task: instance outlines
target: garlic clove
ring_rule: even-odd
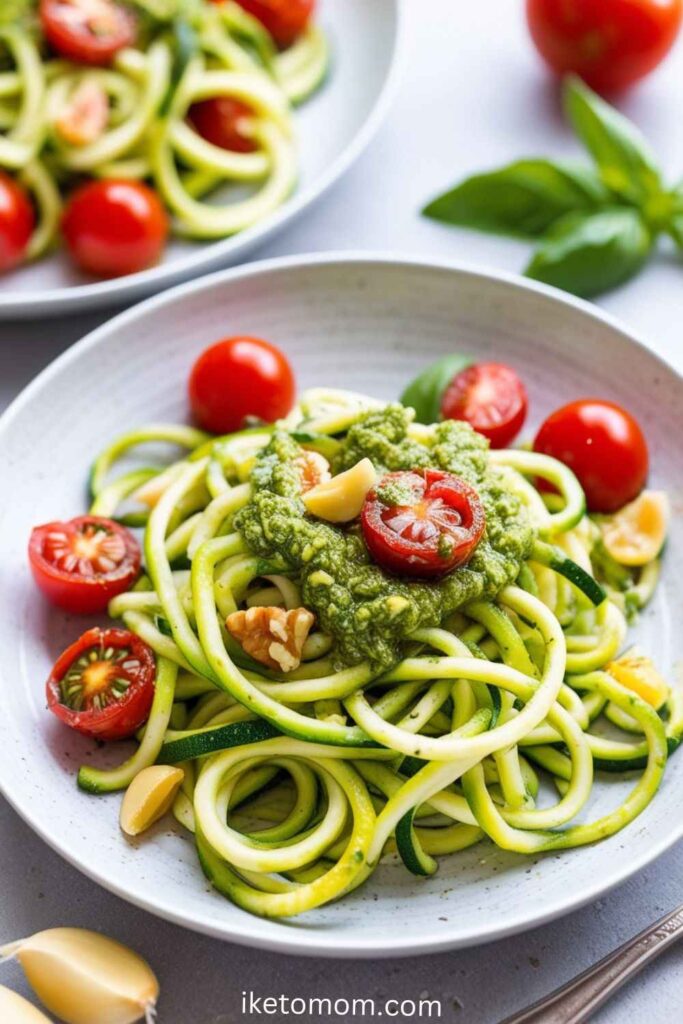
[[[138,835],[162,817],[171,807],[184,777],[183,769],[165,765],[154,765],[141,770],[131,782],[123,798],[120,815],[120,824],[123,831],[130,836]]]
[[[0,985],[0,1019],[7,1024],[51,1024],[47,1017],[27,1000],[10,989]]]
[[[98,933],[78,928],[56,928],[43,931],[0,949],[0,955],[18,959],[32,988],[45,1007],[67,1024],[130,1024],[145,1019],[151,1024],[159,991],[158,981],[148,964],[140,956],[121,944]],[[40,1015],[34,1023],[44,1022]]]
[[[302,499],[309,513],[319,518],[335,523],[349,522],[358,516],[368,493],[376,483],[377,475],[373,464],[369,458],[364,458],[348,470],[312,488],[302,495]]]

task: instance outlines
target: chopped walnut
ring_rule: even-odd
[[[302,494],[315,487],[330,480],[331,475],[328,461],[321,454],[314,451],[305,450],[296,458],[295,463],[300,473]]]
[[[287,611],[276,606],[262,607],[256,606],[243,611],[233,612],[226,620],[227,629],[251,657],[270,668],[277,671],[290,672],[300,665],[303,647],[314,621],[314,615],[305,608],[298,608]]]

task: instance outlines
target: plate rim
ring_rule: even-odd
[[[607,883],[598,880],[577,899],[574,895],[562,895],[522,919],[502,926],[491,920],[464,935],[457,932],[416,940],[408,934],[384,935],[381,940],[334,936],[333,932],[289,929],[286,921],[277,937],[259,934],[253,929],[251,916],[221,925],[206,915],[187,916],[160,898],[147,897],[142,893],[131,893],[106,874],[82,862],[63,848],[58,837],[43,829],[38,813],[13,793],[11,784],[0,777],[0,793],[33,831],[59,855],[86,876],[125,901],[182,927],[226,941],[285,954],[338,959],[357,958],[369,954],[379,958],[425,955],[483,944],[527,931],[564,916],[601,897],[653,862],[683,837],[683,819],[673,823],[672,828],[620,870]],[[223,270],[176,286],[119,313],[86,335],[46,367],[20,393],[0,417],[0,447],[16,416],[55,375],[86,351],[106,342],[107,335],[144,319],[160,306],[184,301],[186,297],[227,282],[294,269],[311,269],[318,266],[396,267],[450,273],[497,282],[543,296],[586,315],[595,322],[609,326],[623,336],[624,340],[640,349],[683,385],[683,375],[617,318],[590,303],[552,287],[509,273],[456,261],[385,252],[344,251],[277,257]]]
[[[407,49],[405,12],[402,0],[386,0],[393,12],[395,29],[387,72],[369,113],[349,143],[309,187],[295,192],[282,206],[264,220],[236,235],[210,242],[194,253],[168,264],[163,263],[134,274],[63,288],[42,289],[29,292],[0,292],[0,322],[31,319],[48,313],[59,316],[99,309],[114,308],[123,302],[138,303],[157,290],[168,290],[188,281],[234,266],[252,250],[263,244],[317,203],[350,169],[366,149],[384,122],[397,93]],[[227,249],[227,259],[235,258],[231,264],[224,264]]]

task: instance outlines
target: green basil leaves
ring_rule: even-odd
[[[459,354],[453,354],[444,357],[432,364],[410,383],[401,396],[399,401],[404,405],[415,409],[417,422],[431,424],[440,419],[441,401],[446,388],[454,376],[473,363],[473,358]]]
[[[666,190],[651,150],[634,125],[578,80],[570,77],[564,85],[564,108],[573,128],[593,159],[595,166],[583,168],[542,158],[521,160],[500,169],[469,178],[428,204],[423,211],[426,216],[447,224],[538,241],[538,246],[526,270],[527,275],[585,297],[593,297],[625,282],[643,267],[660,232],[667,232],[683,247],[683,204],[681,190]]]

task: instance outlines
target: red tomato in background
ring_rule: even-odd
[[[493,448],[506,448],[519,432],[526,418],[528,402],[525,388],[515,371],[505,365],[496,363],[482,363],[468,367],[456,375],[445,390],[441,404],[441,413],[444,419],[464,420],[480,433],[488,438]]]
[[[598,91],[609,92],[625,88],[645,76],[660,63],[672,47],[679,30],[683,14],[683,0],[527,0],[527,18],[532,37],[540,53],[553,70],[561,75],[571,72],[578,74],[587,84]]]
[[[231,97],[223,96],[210,98],[193,104],[188,113],[188,118],[191,124],[202,137],[212,144],[227,150],[244,153],[253,152],[257,147],[253,140],[243,134],[240,128],[241,119],[252,116],[253,112],[245,103]]]
[[[34,578],[38,586],[52,604],[76,614],[89,614],[105,611],[111,598],[127,590],[138,576],[141,562],[140,548],[135,538],[126,528],[111,520],[94,516],[81,516],[66,522],[53,522],[34,528],[29,541],[29,561]]]
[[[102,740],[119,740],[132,736],[147,719],[153,701],[156,667],[153,652],[141,639],[126,630],[93,628],[87,631],[56,660],[46,686],[48,708],[65,724],[85,735]]]
[[[541,426],[534,442],[534,450],[554,457],[573,470],[584,490],[589,511],[601,513],[614,512],[635,498],[645,486],[649,465],[648,449],[641,428],[631,415],[615,403],[597,399],[586,399],[570,403],[553,412]]]
[[[234,432],[243,428],[247,417],[254,417],[267,422],[272,422],[285,416],[293,407],[295,395],[295,382],[293,372],[287,359],[279,349],[262,339],[245,336],[236,336],[218,342],[203,352],[192,367],[189,383],[189,396],[192,410],[197,421],[204,429],[219,434]]]
[[[56,53],[75,62],[96,65],[106,65],[110,63],[118,51],[133,44],[136,38],[136,22],[130,10],[113,0],[40,0],[40,24],[47,41]]]
[[[21,262],[24,257],[35,226],[35,215],[29,196],[21,186],[5,172],[0,171],[0,272],[11,269]]]
[[[421,578],[438,578],[468,561],[483,536],[485,525],[485,513],[477,491],[457,476],[438,470],[420,469],[389,473],[369,492],[361,512],[361,523],[365,542],[374,560],[383,568],[395,574]],[[407,501],[388,506],[382,499],[382,489],[388,486],[406,494]]]
[[[291,45],[306,27],[313,13],[315,6],[315,0],[237,0],[240,6],[262,23],[280,48],[285,48]],[[213,2],[222,2],[222,0],[213,0]]]
[[[169,228],[167,214],[157,194],[147,186],[139,182],[111,179],[88,182],[76,190],[68,200],[62,220],[62,231],[71,256],[76,264],[86,272],[105,277],[113,277],[139,272],[158,262],[166,242]]]

